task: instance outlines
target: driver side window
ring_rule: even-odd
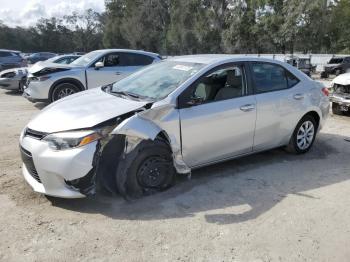
[[[98,62],[102,62],[104,63],[104,67],[114,67],[119,65],[119,54],[117,53],[111,53],[102,57],[98,60],[97,60],[95,64]]]
[[[231,66],[219,69],[203,77],[202,78],[199,83],[196,84],[193,95],[194,97],[199,98],[205,103],[230,99],[243,96],[245,95],[245,86],[243,70],[242,66],[231,65]]]

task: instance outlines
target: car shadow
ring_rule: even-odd
[[[21,92],[17,90],[6,90],[5,93],[6,95],[15,96],[22,96],[22,92]]]
[[[34,107],[35,107],[40,110],[41,110],[47,106],[48,105],[50,104],[43,102],[36,102],[38,103],[34,103]]]
[[[208,223],[223,224],[238,223],[257,218],[274,207],[289,195],[307,199],[309,201],[323,201],[315,192],[308,192],[316,189],[345,181],[350,179],[350,168],[348,164],[348,157],[350,153],[350,142],[345,141],[346,137],[337,135],[321,133],[309,153],[302,155],[291,155],[280,149],[276,149],[215,165],[197,170],[192,173],[192,179],[180,178],[176,186],[167,191],[131,202],[126,201],[118,196],[112,197],[105,193],[101,193],[92,198],[69,200],[54,198],[48,198],[54,206],[77,212],[88,213],[98,213],[118,220],[155,220],[191,217],[201,214]]]

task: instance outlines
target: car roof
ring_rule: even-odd
[[[93,51],[95,52],[107,53],[112,52],[126,52],[138,54],[142,54],[155,57],[159,57],[159,54],[145,51],[141,50],[125,49],[102,49],[98,50]]]
[[[172,57],[167,59],[167,60],[183,62],[198,63],[207,64],[211,64],[227,62],[242,61],[254,61],[269,62],[279,64],[283,64],[283,63],[277,60],[276,60],[265,58],[250,56],[237,55],[227,54],[202,54],[200,55],[196,55],[178,56]]]
[[[0,48],[0,52],[8,52],[21,53],[21,51],[15,50],[1,49]]]

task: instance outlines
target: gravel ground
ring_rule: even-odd
[[[330,116],[326,126],[319,135],[312,150],[308,154],[300,156],[290,155],[279,149],[209,167],[194,172],[191,180],[183,179],[173,188],[163,193],[130,203],[125,202],[121,197],[99,196],[93,199],[67,200],[50,198],[34,193],[21,177],[21,163],[18,148],[19,133],[26,124],[44,105],[30,103],[18,95],[0,89],[0,261],[212,261],[350,261],[350,167],[349,163],[350,143],[344,140],[350,136],[350,117]]]

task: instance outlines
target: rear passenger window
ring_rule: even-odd
[[[296,77],[282,67],[277,65],[266,63],[254,63],[252,66],[255,83],[256,92],[261,93],[282,90],[287,89],[295,85],[300,81]]]
[[[143,66],[151,64],[154,60],[152,57],[144,55],[139,54],[127,53],[121,53],[120,56],[120,65],[123,66]]]

